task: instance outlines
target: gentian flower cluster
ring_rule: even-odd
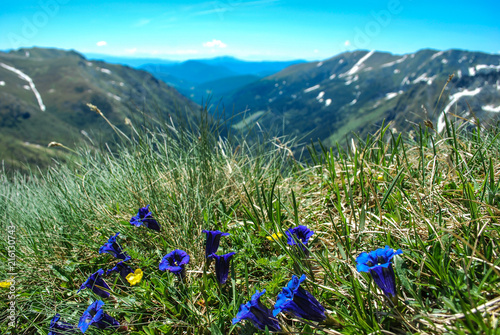
[[[154,219],[152,214],[149,210],[149,205],[146,206],[141,208],[140,208],[137,214],[130,219],[130,224],[131,224],[138,227],[142,225],[143,223],[147,228],[158,231],[162,230],[158,222]]]
[[[60,320],[60,314],[56,314],[52,319],[49,327],[50,331],[49,331],[48,335],[52,335],[71,334],[75,334],[78,332],[78,328],[71,324]]]
[[[218,230],[212,231],[206,230],[201,231],[207,234],[206,243],[205,253],[207,258],[211,259],[215,259],[216,278],[221,285],[227,282],[230,266],[230,261],[235,252],[233,252],[223,255],[216,255],[220,242],[220,238],[223,236],[228,236],[231,234],[222,232]]]
[[[260,302],[260,297],[266,292],[265,288],[262,292],[257,291],[251,298],[251,300],[244,304],[240,305],[238,312],[235,318],[233,318],[232,323],[233,325],[243,320],[249,320],[254,326],[260,330],[265,330],[266,326],[269,331],[273,331],[275,332],[281,330],[278,320],[273,317],[271,310],[267,308]]]
[[[216,278],[220,284],[223,284],[227,282],[230,266],[230,261],[235,252],[230,252],[230,253],[220,256],[216,254],[211,254],[211,256],[210,257],[215,259]]]
[[[162,272],[167,270],[183,279],[185,273],[185,265],[189,263],[190,257],[185,251],[176,249],[164,256],[159,265],[159,268]]]
[[[99,270],[90,276],[89,277],[81,286],[77,293],[86,288],[87,288],[91,289],[94,293],[103,298],[108,298],[111,294],[105,290],[110,290],[110,288],[106,282],[101,278],[104,274],[104,270],[100,269]]]
[[[386,245],[385,248],[380,248],[374,251],[368,253],[364,252],[359,255],[356,259],[358,272],[365,272],[370,273],[374,281],[387,297],[391,299],[395,299],[397,295],[396,290],[395,274],[392,265],[392,261],[393,257],[403,253],[400,249],[395,250]]]
[[[314,232],[307,227],[303,225],[298,225],[300,226],[294,227],[289,229],[285,232],[287,236],[287,244],[292,245],[296,245],[300,246],[307,256],[309,255],[309,251],[306,247],[310,239]]]
[[[260,330],[267,330],[278,333],[281,329],[277,316],[282,312],[300,319],[318,322],[324,322],[327,318],[324,308],[314,296],[301,285],[306,279],[304,273],[300,278],[294,275],[278,295],[273,309],[268,308],[259,300],[266,290],[256,291],[248,302],[241,304],[235,317],[232,321],[233,325],[243,320],[247,320]],[[368,253],[363,252],[356,259],[358,272],[369,272],[375,282],[382,290],[386,296],[392,299],[396,298],[395,274],[392,268],[392,260],[394,256],[402,254],[402,250],[396,250],[386,247]],[[56,314],[51,321],[49,335],[76,333],[77,328],[84,334],[91,325],[101,329],[110,328],[119,329],[119,322],[103,311],[104,301],[96,300],[85,311],[80,319],[77,327],[60,320],[60,315]],[[113,268],[107,270],[106,275],[116,272],[131,285],[135,285],[141,281],[143,274],[141,269],[133,270],[126,262],[131,259],[116,241],[119,233],[115,233],[104,245],[99,248],[99,253],[108,253],[120,260]],[[218,283],[223,284],[227,282],[230,266],[230,261],[236,252],[232,252],[222,255],[216,255],[219,246],[221,237],[231,235],[217,230],[211,231],[203,229],[203,233],[207,234],[205,250],[205,258],[214,259],[216,276]],[[169,271],[182,279],[185,275],[185,267],[190,261],[190,256],[183,250],[175,249],[163,257],[159,264],[159,271]],[[300,247],[308,256],[309,251],[307,245],[314,232],[305,226],[300,225],[286,231],[288,245]],[[90,289],[101,298],[109,298],[111,289],[102,278],[104,271],[100,269],[89,277],[81,286],[78,292],[86,288]],[[139,212],[130,221],[131,225],[139,226],[144,225],[151,229],[160,231],[160,227],[147,206],[139,209]],[[279,232],[267,237],[271,241],[277,241],[283,235]]]
[[[113,272],[118,272],[123,279],[126,280],[127,276],[131,273],[133,273],[133,270],[124,262],[126,261],[120,261],[111,269],[107,270],[106,275],[108,275],[112,273]]]
[[[119,259],[123,259],[125,261],[129,260],[131,258],[124,252],[123,252],[121,247],[116,241],[116,239],[119,234],[120,233],[116,233],[115,235],[110,237],[107,243],[100,247],[99,251],[100,255],[102,253],[108,253],[112,255],[114,257]]]
[[[220,238],[223,236],[227,236],[231,235],[228,233],[224,233],[218,230],[213,231],[203,230],[202,231],[202,232],[207,234],[206,244],[205,255],[208,259],[211,255],[216,253],[218,249],[220,242]]]
[[[311,293],[304,289],[299,285],[307,278],[304,274],[299,278],[294,275],[288,284],[283,288],[281,293],[279,293],[273,312],[273,316],[277,316],[281,312],[285,312],[293,315],[299,318],[308,320],[321,322],[326,319],[324,308]]]
[[[83,334],[85,333],[90,325],[92,325],[100,329],[104,329],[110,327],[114,327],[118,328],[120,326],[119,322],[112,317],[105,313],[102,307],[104,306],[104,302],[100,300],[97,300],[89,306],[80,319],[78,326]]]

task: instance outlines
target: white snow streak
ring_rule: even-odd
[[[440,56],[444,53],[444,51],[440,51],[436,53],[431,57],[431,61],[432,60]]]
[[[500,106],[495,107],[492,105],[485,105],[487,106],[482,106],[482,110],[490,112],[499,113],[500,113]]]
[[[404,55],[404,56],[394,61],[381,65],[381,67],[389,67],[394,65],[397,64],[401,63],[406,60],[408,56],[406,55]]]
[[[436,76],[436,75],[431,77],[427,77],[427,73],[424,73],[414,80],[413,81],[414,84],[419,82],[422,81],[426,81],[428,85],[431,85]]]
[[[122,99],[122,98],[116,95],[109,92],[108,91],[107,95],[112,98],[118,101],[121,101]]]
[[[361,69],[364,62],[365,61],[376,51],[374,50],[373,50],[369,52],[364,56],[360,59],[358,61],[348,72],[344,74],[344,76],[347,75],[351,76],[358,72]]]
[[[45,111],[46,107],[43,103],[41,96],[37,90],[32,79],[30,77],[19,70],[13,67],[7,65],[3,63],[0,63],[0,67],[1,66],[6,69],[15,73],[22,79],[28,82],[31,89],[35,95],[41,111]]]
[[[398,93],[396,92],[390,92],[392,93],[387,93],[385,99],[388,100],[392,99],[398,95]]]
[[[469,74],[470,76],[474,76],[476,74],[475,67],[469,67],[468,70],[469,70]]]
[[[439,117],[437,126],[438,132],[441,132],[444,128],[446,124],[445,121],[445,115],[455,103],[457,103],[459,99],[465,96],[473,96],[481,92],[481,88],[475,88],[477,89],[471,91],[467,90],[462,91],[456,93],[451,96],[450,95],[451,102],[445,107],[443,111]]]
[[[494,65],[490,65],[480,64],[475,66],[476,71],[487,70],[493,70],[500,71],[500,65],[496,66]]]
[[[5,86],[6,82],[5,84],[5,81],[0,81],[0,86]]]
[[[325,104],[325,106],[329,106],[331,104],[332,100],[333,99],[326,99]]]
[[[304,90],[304,93],[307,93],[317,89],[319,89],[320,85],[318,84],[319,85],[315,85]]]

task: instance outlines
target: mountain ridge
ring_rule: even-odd
[[[74,51],[67,51],[56,49],[25,48],[7,53],[0,53],[0,129],[4,139],[8,137],[10,145],[0,146],[0,152],[2,159],[8,158],[8,164],[17,166],[22,157],[16,161],[16,153],[20,147],[25,147],[24,142],[43,147],[53,140],[69,146],[86,144],[94,145],[91,138],[100,143],[114,143],[115,132],[98,114],[90,110],[87,103],[97,106],[108,120],[123,131],[130,133],[130,119],[138,125],[144,121],[144,117],[139,110],[155,111],[160,118],[167,119],[171,117],[175,120],[194,118],[194,111],[200,108],[191,101],[147,72],[120,65],[106,63],[99,61],[89,61],[82,55]],[[29,146],[35,158],[38,154],[36,147]]]
[[[383,120],[394,122],[396,130],[409,130],[414,122],[422,121],[424,117],[428,118],[433,124],[442,128],[443,124],[440,111],[436,111],[436,115],[424,115],[426,110],[432,113],[443,89],[444,94],[439,103],[447,102],[441,109],[452,108],[446,96],[453,96],[463,90],[473,90],[481,86],[479,100],[474,100],[474,95],[469,95],[479,117],[487,117],[496,116],[487,110],[495,110],[500,103],[500,55],[486,54],[452,49],[443,51],[424,49],[414,53],[399,55],[383,52],[360,50],[343,53],[322,61],[293,65],[279,72],[242,87],[225,100],[226,106],[234,107],[235,111],[248,111],[247,115],[258,113],[263,116],[258,120],[260,125],[284,124],[289,130],[284,132],[298,135],[310,132],[313,140],[321,139],[328,146],[333,145],[346,134],[353,131],[363,134],[377,128]],[[462,111],[466,104],[460,95],[455,95]],[[445,86],[451,74],[455,74],[449,84]],[[373,126],[362,125],[360,118]],[[467,112],[459,112],[463,117]],[[482,108],[489,105],[493,108]]]

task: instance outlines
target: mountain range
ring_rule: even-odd
[[[54,49],[32,48],[0,53],[0,159],[7,168],[20,169],[26,164],[47,166],[58,152],[44,147],[51,141],[61,142],[70,147],[84,144],[113,143],[116,137],[111,127],[95,112],[89,109],[87,102],[97,106],[108,120],[122,131],[131,134],[130,121],[134,124],[147,123],[152,113],[163,119],[173,118],[194,119],[199,106],[193,102],[194,91],[200,100],[210,98],[225,105],[227,115],[234,111],[232,127],[237,130],[244,130],[255,125],[275,131],[275,135],[290,134],[313,141],[320,140],[327,146],[333,146],[353,131],[364,135],[377,129],[383,121],[392,123],[391,129],[395,132],[404,132],[423,122],[440,132],[444,127],[444,112],[468,119],[474,116],[485,121],[500,116],[500,56],[463,50],[440,51],[427,49],[404,55],[362,50],[343,53],[326,60],[311,62],[246,62],[229,57],[181,62],[164,61],[154,64],[139,62],[135,64],[139,69],[124,65],[107,63],[101,60],[90,60],[77,52]]]
[[[55,149],[45,149],[48,143],[54,141],[72,147],[86,143],[90,145],[97,143],[113,143],[115,135],[113,130],[100,115],[88,107],[87,103],[97,106],[106,118],[119,129],[129,134],[132,129],[126,124],[129,120],[143,122],[150,115],[154,113],[165,119],[181,114],[183,118],[192,118],[194,113],[199,107],[170,87],[147,72],[126,66],[111,64],[100,61],[90,61],[76,51],[66,51],[55,49],[32,48],[0,53],[0,156],[4,166],[22,169],[25,163],[47,165]],[[143,110],[150,114],[142,114]]]
[[[85,55],[90,59],[97,59],[112,63],[116,63],[133,67],[147,71],[174,88],[187,97],[199,104],[210,98],[217,101],[227,96],[232,92],[250,83],[280,71],[289,66],[305,62],[304,60],[282,61],[246,61],[227,56],[205,59],[188,60],[183,62],[158,59],[133,58],[109,56],[89,53]]]
[[[393,121],[393,131],[403,131],[411,129],[415,123],[430,121],[436,130],[441,131],[445,125],[442,111],[471,119],[471,113],[482,120],[498,117],[500,110],[500,55],[496,55],[459,50],[438,51],[426,49],[411,54],[397,55],[383,52],[367,51],[346,52],[326,60],[293,65],[279,72],[242,87],[224,99],[225,106],[238,111],[246,111],[235,127],[240,128],[246,124],[253,125],[257,119],[261,126],[279,125],[283,133],[304,136],[315,141],[319,139],[327,146],[332,146],[352,131],[363,135],[378,128],[383,121]]]

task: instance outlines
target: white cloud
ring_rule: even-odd
[[[212,47],[210,48],[216,47],[223,48],[227,47],[227,45],[221,41],[219,40],[214,39],[211,41],[203,43],[203,46],[206,47]]]
[[[100,41],[95,44],[100,47],[102,46],[106,46],[107,44],[107,42],[105,41]]]
[[[136,48],[132,48],[130,49],[125,49],[126,52],[132,54],[136,53],[138,49]]]
[[[351,44],[352,43],[348,40],[347,39],[344,43],[345,46],[350,46]]]

